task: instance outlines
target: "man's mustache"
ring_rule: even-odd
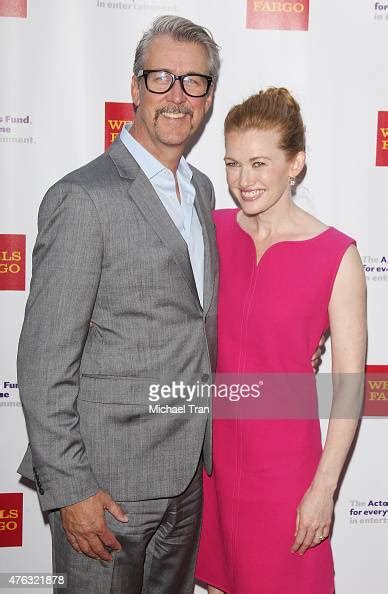
[[[165,113],[172,114],[186,114],[191,116],[194,114],[193,113],[189,106],[167,105],[168,106],[163,106],[155,110],[155,120],[161,115]]]

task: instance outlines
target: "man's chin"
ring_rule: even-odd
[[[157,130],[158,134],[159,141],[163,144],[171,146],[178,146],[185,145],[189,139],[192,133],[191,127],[187,127],[186,129],[182,129],[178,131],[168,130],[169,131],[159,129]]]

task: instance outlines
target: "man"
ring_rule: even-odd
[[[199,531],[201,503],[201,452],[208,472],[211,468],[211,428],[208,414],[156,414],[150,412],[150,389],[182,381],[186,385],[200,385],[209,381],[215,362],[216,339],[217,257],[211,213],[215,196],[209,178],[187,164],[182,154],[211,106],[219,68],[218,47],[206,30],[181,17],[159,17],[137,45],[131,94],[137,111],[131,129],[125,129],[105,154],[59,181],[49,190],[40,206],[37,241],[34,249],[32,282],[18,351],[18,377],[30,443],[18,472],[36,480],[42,510],[48,510],[52,534],[54,571],[68,573],[67,593],[185,594],[193,591],[193,574]]]

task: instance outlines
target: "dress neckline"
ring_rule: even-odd
[[[258,268],[261,262],[268,252],[272,251],[272,249],[280,245],[289,244],[302,244],[313,241],[320,238],[328,232],[333,230],[335,227],[329,226],[325,229],[312,237],[304,239],[298,240],[281,240],[272,244],[264,251],[259,260],[257,260],[256,255],[256,247],[253,240],[249,234],[239,224],[237,220],[237,216],[241,209],[236,209],[236,212],[234,216],[234,221],[235,225],[240,231],[247,239],[250,243],[254,250],[255,258],[255,267]]]

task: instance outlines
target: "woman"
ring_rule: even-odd
[[[334,575],[329,535],[333,512],[333,496],[357,426],[357,420],[362,401],[362,375],[364,367],[366,335],[365,279],[361,262],[353,240],[334,228],[327,226],[294,204],[291,189],[305,165],[305,135],[299,105],[285,88],[272,88],[251,97],[230,111],[225,122],[226,155],[225,160],[228,185],[240,208],[216,211],[214,215],[220,258],[218,373],[250,374],[267,373],[272,377],[313,379],[311,356],[322,333],[330,327],[332,345],[333,405],[325,445],[322,452],[319,419],[308,414],[295,418],[289,410],[276,412],[275,394],[270,390],[272,405],[262,416],[253,412],[249,418],[214,420],[214,469],[211,477],[204,476],[204,514],[196,577],[209,585],[209,593],[250,594],[334,594]],[[315,384],[309,396],[316,401]]]

